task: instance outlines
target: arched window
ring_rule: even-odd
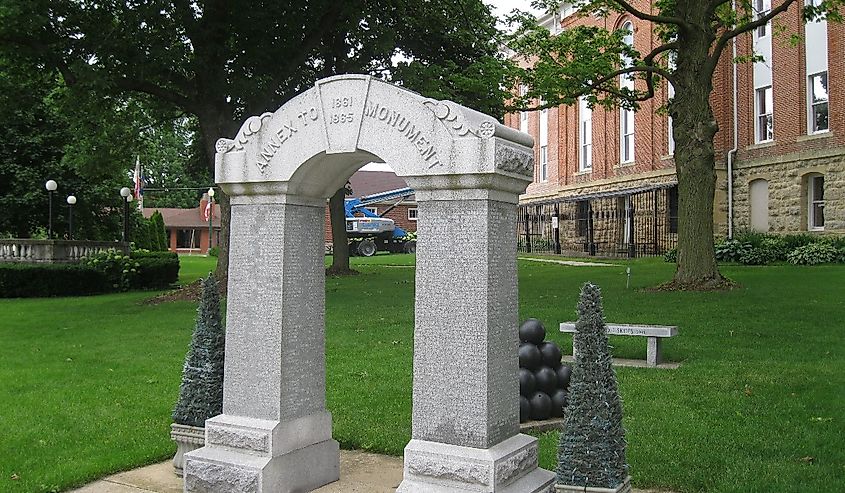
[[[769,232],[769,185],[767,180],[763,179],[755,179],[749,183],[750,224],[752,230],[760,232]]]
[[[633,110],[622,108],[620,111],[620,163],[629,163],[634,161],[634,145],[635,115]],[[633,24],[629,21],[627,21],[619,28],[628,33],[623,37],[623,42],[630,47],[634,47],[634,31]],[[620,89],[634,90],[634,77],[629,74],[624,74],[620,76]],[[630,67],[632,64],[630,57],[623,55],[621,63],[622,68]]]

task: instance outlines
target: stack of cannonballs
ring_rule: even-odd
[[[561,364],[562,354],[558,345],[550,341],[544,341],[546,333],[545,328],[539,320],[529,318],[519,328],[520,347],[519,351],[520,423],[532,420],[538,421],[561,417],[567,402],[567,394],[571,373],[571,367]]]

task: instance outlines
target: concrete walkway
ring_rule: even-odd
[[[386,456],[358,451],[345,451],[341,452],[340,467],[341,480],[314,491],[317,493],[394,493],[402,479],[403,471],[402,458]],[[116,474],[76,490],[71,493],[183,493],[182,478],[175,476],[172,462],[168,461]]]
[[[340,480],[317,490],[313,493],[394,493],[402,480],[403,470],[402,458],[381,455],[358,451],[349,451],[341,450],[340,465]],[[71,492],[72,493],[183,493],[182,480],[174,474],[172,463],[169,461],[115,474]],[[633,489],[634,493],[662,493],[655,490],[643,490]]]
[[[618,266],[617,264],[603,263],[599,262],[585,261],[561,260],[526,257],[518,257],[518,260],[537,262],[550,263],[569,266],[584,267],[614,267]]]

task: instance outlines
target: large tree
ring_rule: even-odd
[[[649,53],[641,53],[625,43],[626,32],[619,30],[612,32],[599,27],[585,25],[572,28],[555,35],[537,25],[532,16],[519,12],[511,17],[521,25],[513,35],[511,46],[533,64],[519,76],[529,87],[526,96],[516,100],[515,108],[546,107],[575,103],[580,96],[587,96],[591,103],[609,107],[620,106],[636,110],[638,103],[653,98],[662,79],[674,86],[675,95],[666,106],[672,118],[676,146],[674,155],[679,195],[678,270],[669,286],[680,289],[707,289],[720,288],[728,283],[719,272],[714,253],[713,207],[716,181],[714,139],[719,128],[711,104],[714,74],[732,40],[770,22],[795,4],[802,5],[798,0],[774,0],[770,10],[758,12],[755,8],[756,2],[740,0],[659,0],[653,3],[623,0],[587,0],[580,3],[578,16],[606,17],[614,13],[623,13],[651,23],[658,42]],[[825,14],[829,20],[841,20],[839,9],[844,0],[824,0],[802,8],[805,21]],[[534,0],[533,6],[557,12],[562,1]],[[639,80],[632,90],[619,82],[621,77],[631,77]],[[538,106],[531,103],[537,100],[544,102]]]
[[[453,2],[374,0],[277,2],[269,1],[234,2],[227,0],[142,0],[135,2],[92,3],[75,0],[5,0],[0,8],[0,50],[10,49],[31,59],[35,66],[58,70],[64,83],[100,95],[142,95],[196,118],[207,165],[212,167],[215,141],[222,136],[233,136],[246,116],[274,110],[321,77],[346,72],[363,72],[398,81],[438,94],[475,97],[472,80],[480,75],[490,81],[505,73],[500,64],[488,63],[496,55],[492,17],[480,0]],[[228,268],[228,200],[221,196],[223,216],[218,278],[224,279]],[[479,109],[489,111],[484,105],[501,106],[502,97],[477,98]],[[485,85],[485,94],[497,94],[504,84]],[[411,61],[394,68],[393,58],[398,54]]]

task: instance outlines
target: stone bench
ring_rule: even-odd
[[[634,336],[647,337],[647,356],[646,361],[648,366],[653,367],[657,366],[662,362],[661,345],[661,339],[677,335],[678,331],[676,326],[640,325],[618,324],[606,324],[606,331],[608,335]],[[565,322],[560,324],[560,331],[566,333],[576,333],[575,322]],[[575,358],[575,348],[573,339],[573,358]]]

